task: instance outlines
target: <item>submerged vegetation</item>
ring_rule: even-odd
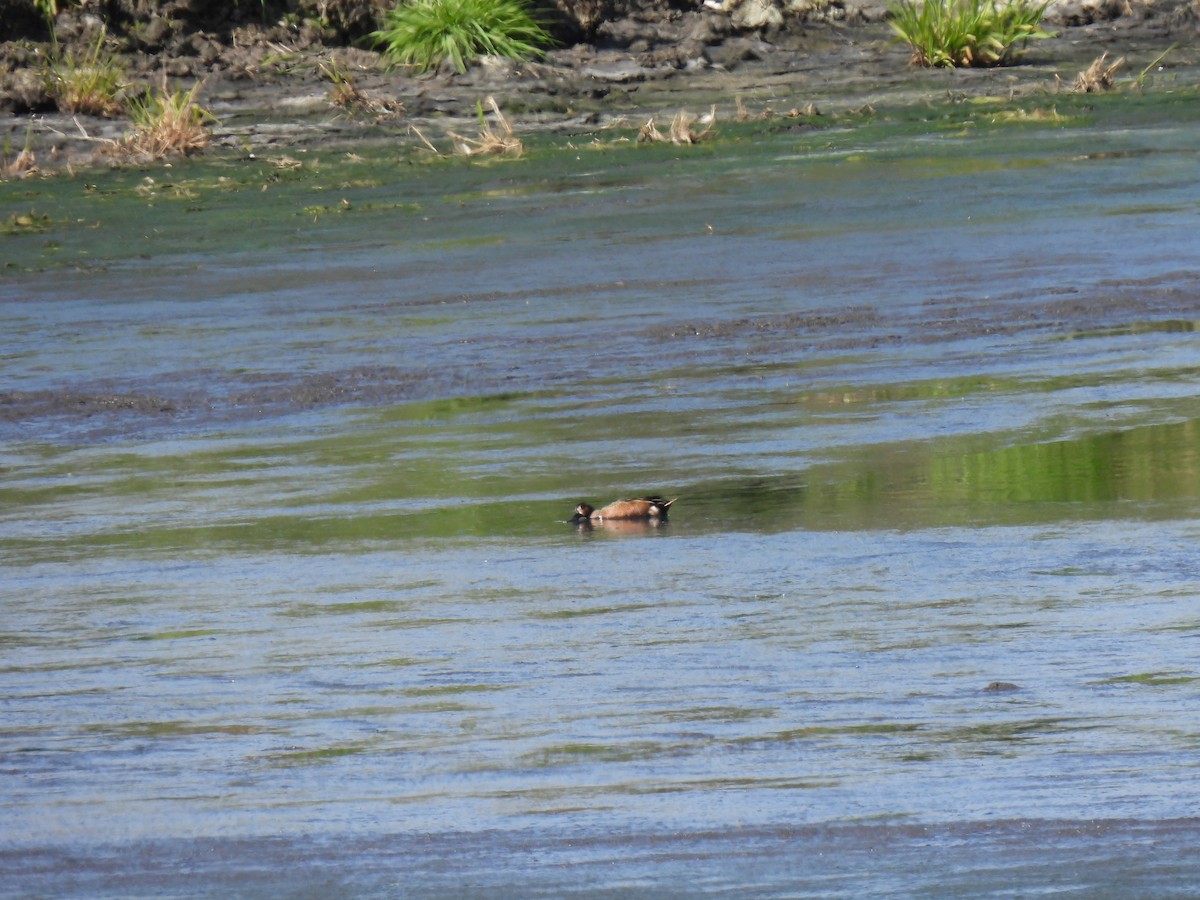
[[[461,73],[466,71],[468,63],[482,55],[491,55],[520,60],[536,58],[552,43],[552,36],[534,17],[522,0],[401,0],[386,16],[382,28],[370,35],[392,65],[410,66],[420,74],[448,64]]]
[[[932,104],[818,110],[814,107],[772,110],[766,97],[744,99],[741,116],[722,108],[719,123],[699,142],[637,142],[642,120],[627,120],[583,133],[540,132],[498,103],[483,105],[477,128],[460,122],[418,126],[428,130],[424,141],[413,125],[387,128],[377,139],[293,149],[265,145],[197,154],[160,169],[140,166],[157,146],[146,135],[121,147],[112,142],[105,158],[139,165],[90,169],[70,178],[29,178],[43,161],[30,159],[23,129],[0,149],[0,176],[12,181],[0,186],[0,223],[11,222],[5,264],[14,268],[88,265],[125,256],[140,245],[108,222],[144,221],[137,238],[158,253],[193,245],[199,232],[220,241],[235,233],[245,242],[286,240],[353,222],[385,229],[404,221],[431,240],[448,196],[467,206],[525,181],[566,185],[606,179],[609,171],[648,173],[667,163],[709,165],[726,156],[752,166],[757,159],[788,159],[798,172],[837,161],[848,170],[861,170],[863,155],[911,145],[936,147],[941,170],[986,171],[997,164],[990,147],[1020,148],[1052,131],[1055,141],[1074,140],[1066,132],[1089,133],[1096,123],[1108,130],[1168,119],[1197,101],[1197,91],[1083,94],[1063,91],[1052,99],[944,98]],[[679,119],[695,140],[708,130],[693,110]],[[234,196],[254,197],[255,216],[226,218],[227,210],[250,208]],[[197,97],[172,85],[167,98]],[[672,131],[670,112],[656,126],[664,133]]]
[[[898,38],[909,44],[913,52],[912,61],[916,64],[932,67],[994,66],[1008,63],[1030,40],[1054,36],[1040,27],[1050,0],[898,0],[891,5],[891,26]]]

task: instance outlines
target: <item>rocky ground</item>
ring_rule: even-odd
[[[218,117],[212,133],[216,144],[254,149],[361,140],[381,131],[436,136],[475,120],[477,104],[490,95],[524,129],[589,131],[618,122],[635,123],[679,109],[706,110],[715,103],[722,116],[732,116],[739,101],[753,112],[805,106],[854,106],[956,92],[1018,95],[1027,91],[1069,90],[1074,77],[1101,53],[1128,58],[1124,74],[1131,79],[1152,62],[1190,84],[1200,67],[1196,46],[1200,0],[1060,0],[1049,9],[1048,21],[1059,35],[1033,44],[1016,65],[995,69],[925,71],[909,65],[907,49],[891,40],[885,0],[799,0],[780,8],[777,0],[728,0],[721,10],[685,0],[682,7],[646,0],[627,6],[621,16],[596,22],[534,64],[486,58],[464,74],[444,72],[418,77],[386,68],[377,52],[350,44],[336,32],[293,20],[245,25],[216,32],[155,35],[153,20],[117,41],[133,83],[153,83],[167,76],[185,86],[202,81],[201,102]],[[58,113],[43,77],[50,43],[22,38],[0,43],[0,126],[5,134],[2,164],[28,145],[40,172],[105,161],[100,151],[129,128],[129,121]],[[89,46],[102,23],[83,6],[60,12],[57,29],[60,47]],[[344,79],[340,97],[331,76],[334,71]]]

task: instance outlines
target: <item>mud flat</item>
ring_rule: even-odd
[[[1077,75],[1102,54],[1127,60],[1120,76],[1125,85],[1176,87],[1200,82],[1200,59],[1194,45],[1199,20],[1194,3],[1148,2],[1121,4],[1067,0],[1050,8],[1048,21],[1058,36],[1032,44],[1015,65],[993,69],[927,70],[909,65],[907,48],[896,43],[886,22],[887,6],[877,0],[842,0],[765,29],[738,29],[727,14],[706,9],[640,9],[625,19],[604,23],[590,41],[554,50],[538,63],[516,63],[489,57],[462,75],[451,72],[417,78],[384,69],[378,53],[353,47],[323,45],[284,27],[251,32],[229,45],[197,38],[168,52],[126,54],[132,76],[150,83],[166,71],[186,85],[203,80],[201,100],[218,118],[213,130],[216,147],[244,153],[303,147],[347,146],[367,140],[419,142],[412,127],[433,139],[473,124],[484,99],[492,96],[523,130],[585,135],[686,110],[699,114],[714,108],[720,119],[814,109],[826,114],[869,105],[919,103],[948,95],[1017,97],[1069,91]],[[28,144],[41,171],[110,162],[103,150],[127,129],[127,122],[55,113],[36,72],[41,50],[10,42],[1,46],[0,103],[9,155]],[[335,106],[328,68],[332,65],[352,81],[360,102]]]

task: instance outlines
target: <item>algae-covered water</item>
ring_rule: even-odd
[[[1196,95],[1151,92],[1030,104],[942,103],[926,109],[859,111],[826,121],[725,124],[717,139],[692,147],[634,146],[617,133],[534,140],[520,161],[433,161],[400,144],[279,157],[244,156],[0,185],[0,373],[0,727],[1,894],[49,896],[958,895],[1187,896],[1196,884],[1200,602],[1200,371]],[[566,521],[575,504],[650,492],[679,497],[668,523],[580,530]]]

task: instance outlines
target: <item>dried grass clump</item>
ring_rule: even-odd
[[[641,143],[662,143],[669,142],[676,145],[688,145],[697,143],[715,134],[715,124],[717,119],[716,106],[712,105],[708,114],[700,116],[681,110],[672,119],[668,135],[661,132],[655,124],[653,117],[639,130],[637,141]],[[697,130],[696,125],[704,126]]]
[[[347,71],[334,61],[320,63],[320,72],[333,84],[329,96],[329,102],[334,106],[352,113],[374,116],[377,121],[402,116],[405,110],[403,103],[394,100],[372,96],[361,90]]]
[[[1115,86],[1115,73],[1125,62],[1125,57],[1121,57],[1111,64],[1107,64],[1108,54],[1106,50],[1092,62],[1090,66],[1076,77],[1073,87],[1074,92],[1090,93],[1107,91]]]
[[[821,112],[814,102],[810,102],[803,107],[798,108],[794,107],[785,112],[784,116],[788,118],[813,118],[821,116]]]
[[[460,155],[471,157],[485,155],[501,155],[520,156],[524,151],[524,145],[516,135],[511,124],[502,113],[494,97],[489,96],[486,101],[499,125],[498,129],[492,127],[486,118],[482,104],[478,108],[480,133],[478,138],[470,138],[448,131],[447,133],[454,143],[455,149]]]
[[[737,122],[742,123],[750,121],[768,120],[772,118],[774,114],[771,108],[765,108],[757,113],[750,113],[746,107],[741,96],[737,95],[735,98],[735,118]]]
[[[4,181],[28,177],[38,172],[35,154],[32,149],[33,131],[32,126],[27,128],[23,147],[10,161],[9,156],[11,148],[10,143],[11,134],[6,136],[0,156],[0,181]]]
[[[21,150],[11,162],[6,159],[0,161],[0,181],[24,178],[38,173],[35,154],[30,149],[26,148]]]
[[[170,90],[165,73],[159,92],[146,91],[141,97],[131,98],[130,111],[134,129],[117,147],[117,155],[128,160],[156,160],[174,156],[188,156],[203,150],[211,142],[208,126],[216,118],[198,103],[198,96],[203,83],[197,82],[188,92],[178,88]]]
[[[469,157],[489,155],[499,155],[520,156],[524,151],[524,144],[516,135],[511,123],[502,113],[494,97],[488,96],[485,102],[490,108],[499,125],[495,129],[487,120],[483,103],[477,106],[481,134],[476,138],[469,138],[452,131],[447,131],[456,153]],[[410,131],[417,136],[426,149],[440,157],[445,155],[414,125],[410,125]]]
[[[752,121],[769,121],[779,117],[795,119],[796,118],[816,118],[823,115],[815,103],[810,102],[802,107],[793,107],[782,113],[777,113],[773,108],[769,106],[756,113],[751,113],[745,105],[741,97],[735,97],[736,110],[736,120],[742,123]]]
[[[118,116],[123,110],[123,92],[125,88],[125,68],[120,59],[106,47],[107,32],[101,28],[94,43],[87,50],[80,52],[69,50],[49,63],[46,79],[50,91],[59,109],[64,112],[109,117]]]

